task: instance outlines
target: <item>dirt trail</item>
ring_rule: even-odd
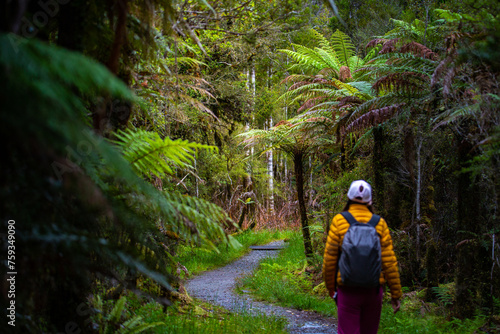
[[[291,333],[337,333],[336,328],[336,320],[333,318],[325,318],[313,312],[292,309],[255,301],[248,295],[241,295],[234,292],[237,278],[245,275],[249,275],[258,265],[261,260],[267,257],[272,257],[277,256],[278,251],[269,251],[253,250],[249,254],[226,266],[215,270],[204,273],[190,280],[186,284],[186,289],[191,296],[197,298],[219,305],[233,312],[240,312],[244,310],[248,312],[260,313],[285,317],[288,319],[289,324],[287,329]],[[283,245],[283,241],[278,241],[268,245]]]

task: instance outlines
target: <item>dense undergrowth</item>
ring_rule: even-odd
[[[99,333],[136,333],[140,332],[151,333],[181,333],[185,334],[214,333],[285,333],[284,328],[286,324],[285,319],[263,315],[253,315],[242,313],[232,313],[222,308],[210,304],[195,300],[188,303],[184,302],[178,302],[170,306],[166,310],[156,302],[144,300],[133,294],[129,294],[118,301],[110,301],[100,304],[101,312],[92,319]]]
[[[93,331],[100,333],[137,333],[141,332],[154,333],[285,333],[286,319],[264,315],[252,315],[244,313],[233,313],[219,307],[192,298],[185,292],[178,295],[177,300],[166,308],[149,296],[159,296],[159,286],[149,279],[139,278],[137,282],[137,294],[127,290],[122,293],[118,299],[110,299],[106,297],[113,293],[105,284],[97,284],[88,303],[90,308],[96,311],[87,313],[92,314],[88,321],[92,323]],[[249,251],[249,246],[265,244],[276,240],[290,238],[295,234],[291,231],[279,231],[262,230],[258,231],[247,231],[234,235],[235,239],[243,246],[239,248],[227,247],[223,245],[218,246],[219,253],[200,248],[194,248],[180,245],[177,260],[185,265],[186,271],[182,271],[181,278],[188,278],[194,274],[225,265],[242,256]],[[43,324],[40,329],[44,329]]]
[[[328,297],[320,276],[320,259],[313,259],[313,266],[307,266],[304,255],[303,243],[298,232],[290,238],[289,247],[282,251],[277,258],[265,259],[254,273],[241,281],[240,289],[250,290],[258,298],[289,307],[315,311],[326,316],[336,316],[336,306],[332,299]],[[394,315],[389,302],[389,296],[386,295],[381,318],[380,333],[500,333],[500,307],[496,307],[496,315],[492,316],[479,313],[471,319],[460,320],[452,317],[451,312],[453,305],[453,286],[447,285],[436,288],[439,298],[435,303],[424,302],[425,290],[415,291],[406,291],[402,300],[402,310]]]

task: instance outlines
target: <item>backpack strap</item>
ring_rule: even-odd
[[[351,225],[357,222],[350,212],[346,211],[345,211],[340,214],[348,221],[348,223]],[[367,223],[374,227],[376,227],[381,218],[379,215],[373,214],[371,218]]]
[[[351,213],[347,211],[343,211],[345,212],[341,212],[341,214],[347,221],[350,225],[351,225],[357,222],[357,220],[353,217]]]
[[[379,222],[381,217],[379,215],[373,214],[371,218],[368,222],[367,224],[369,224],[375,228]]]

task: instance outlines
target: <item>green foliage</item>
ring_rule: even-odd
[[[219,307],[209,304],[196,301],[189,305],[184,305],[176,304],[169,308],[165,313],[158,303],[150,302],[142,305],[135,309],[133,312],[143,317],[145,323],[154,323],[160,321],[164,324],[156,327],[149,332],[153,333],[184,333],[188,334],[205,333],[213,334],[222,333],[267,333],[271,334],[278,333],[285,333],[286,319],[260,314],[254,314],[246,313],[245,310],[238,314],[229,312]]]
[[[114,77],[101,65],[81,55],[33,40],[26,40],[10,35],[1,35],[0,40],[0,74],[3,84],[0,95],[7,112],[1,114],[0,119],[3,126],[2,139],[10,144],[7,164],[2,164],[2,183],[7,192],[2,192],[2,209],[4,222],[13,217],[20,222],[18,229],[18,246],[24,250],[17,259],[20,267],[26,268],[25,275],[17,281],[20,293],[15,296],[19,311],[24,314],[33,314],[33,322],[40,317],[46,319],[50,330],[64,326],[66,319],[72,319],[79,303],[84,299],[89,287],[91,274],[98,274],[123,280],[125,272],[140,273],[154,280],[165,289],[170,289],[170,267],[161,241],[167,242],[155,223],[159,220],[164,229],[173,231],[190,242],[211,245],[213,241],[224,242],[228,240],[220,224],[228,221],[227,214],[211,203],[170,193],[163,194],[140,178],[126,159],[112,146],[89,129],[88,109],[99,95],[117,97],[134,101],[134,97],[124,84]],[[33,296],[48,303],[44,296],[50,296],[50,303],[34,310],[30,301]],[[27,331],[36,331],[27,319],[18,327]],[[139,253],[142,245],[155,252]],[[184,147],[194,149],[200,146],[185,143]],[[28,207],[22,198],[29,198],[33,204]],[[63,273],[58,265],[62,260],[65,264]],[[38,265],[28,265],[36,257]]]
[[[190,143],[183,139],[173,140],[167,137],[163,139],[155,132],[150,132],[137,129],[117,132],[116,137],[120,140],[116,142],[122,147],[124,157],[133,165],[139,174],[146,175],[152,174],[158,177],[173,173],[172,167],[188,168],[192,168],[192,164],[195,158],[195,154],[197,150],[204,149],[213,152],[217,152],[217,147],[194,143]]]
[[[305,310],[313,310],[332,317],[336,312],[335,302],[330,298],[323,296],[315,296],[311,294],[312,287],[311,276],[305,269],[308,265],[304,255],[304,247],[299,233],[295,232],[292,238],[289,239],[289,245],[281,252],[277,258],[263,260],[257,271],[250,276],[244,278],[242,282],[242,289],[250,289],[259,298],[288,307],[292,307]]]
[[[113,334],[111,333],[130,334],[139,333],[165,324],[162,322],[156,322],[146,323],[142,316],[135,316],[128,318],[123,314],[126,309],[127,300],[125,296],[120,297],[120,298],[109,312],[107,315],[105,309],[104,311],[103,303],[100,296],[97,294],[93,303],[93,307],[97,313],[96,317],[94,318],[94,322],[98,329],[100,334]]]
[[[448,307],[452,305],[454,301],[455,288],[455,284],[449,284],[447,285],[441,285],[437,287],[432,287],[433,292],[436,294],[439,301],[444,307]]]
[[[237,248],[235,247],[230,248],[224,245],[219,245],[218,252],[201,248],[189,246],[180,246],[178,250],[177,259],[181,263],[186,267],[188,272],[193,275],[198,273],[225,265],[231,262],[249,252],[249,246],[256,245],[262,245],[277,240],[290,237],[291,231],[278,231],[260,230],[258,231],[247,231],[235,234],[233,237],[241,246]]]

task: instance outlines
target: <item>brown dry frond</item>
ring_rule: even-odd
[[[276,124],[275,125],[273,128],[273,129],[279,126],[285,125],[286,126],[290,127],[293,125],[287,120],[282,120],[280,121]]]
[[[369,42],[368,43],[365,48],[367,49],[370,48],[377,46],[378,44],[387,42],[389,40],[382,38],[376,38],[378,39],[374,39]]]
[[[360,104],[363,102],[359,97],[353,96],[346,96],[339,100],[338,107],[340,108],[345,106],[346,105],[356,104]]]
[[[379,54],[384,54],[391,53],[396,51],[396,45],[399,40],[399,38],[395,38],[397,39],[393,39],[387,40],[385,41],[382,48],[379,52]]]
[[[321,76],[315,76],[312,81],[312,83],[329,83],[329,80],[328,80]]]
[[[292,91],[305,85],[307,85],[311,83],[312,82],[304,81],[300,81],[302,82],[297,82],[295,83],[289,87],[288,91]]]
[[[393,105],[384,107],[379,109],[372,110],[358,118],[349,124],[345,129],[345,133],[356,131],[360,131],[367,128],[380,124],[388,120],[394,116],[404,104]]]
[[[318,97],[314,97],[309,99],[305,102],[302,105],[297,111],[298,112],[300,112],[304,110],[309,109],[317,104],[327,98],[324,96],[320,96]]]
[[[429,78],[425,75],[420,73],[412,72],[404,72],[402,73],[393,73],[380,78],[373,84],[373,89],[378,93],[383,90],[388,91],[397,91],[412,95],[426,88],[424,84]]]
[[[404,45],[400,48],[400,52],[405,53],[411,53],[417,56],[424,58],[433,60],[437,60],[438,58],[438,54],[437,54],[427,47],[419,43],[415,42],[411,42]]]

